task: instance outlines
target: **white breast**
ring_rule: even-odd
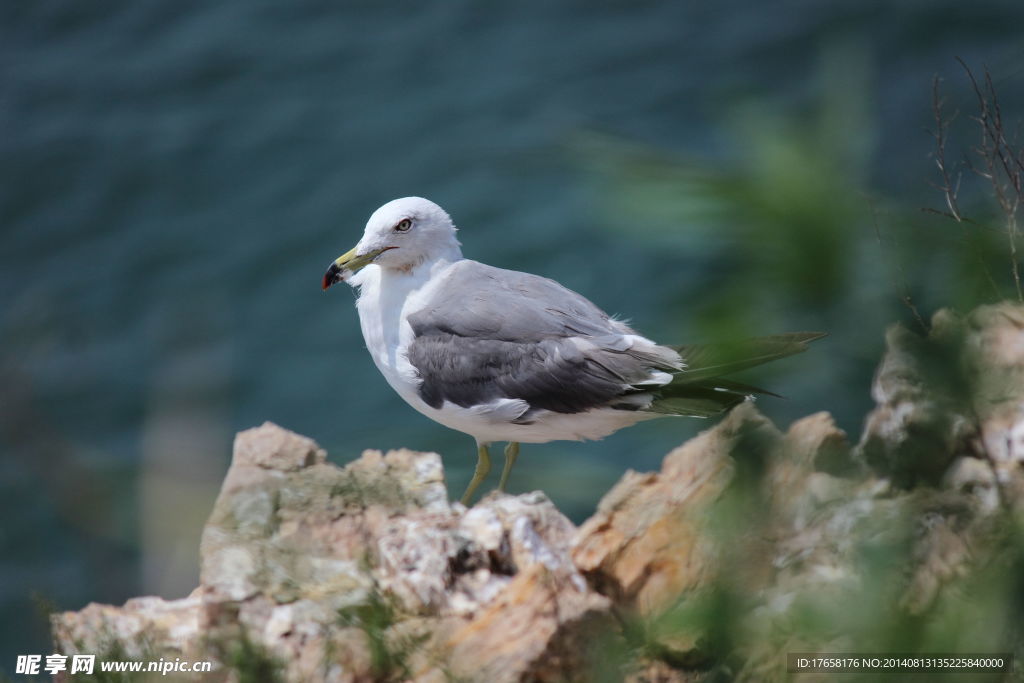
[[[352,284],[361,287],[357,305],[363,337],[374,362],[391,387],[407,402],[419,411],[437,421],[436,411],[425,404],[418,395],[419,379],[416,370],[408,361],[406,350],[413,339],[413,331],[407,320],[409,315],[419,310],[433,288],[441,278],[432,278],[433,273],[441,274],[451,263],[438,263],[432,269],[423,268],[407,273],[385,273],[378,265],[367,266],[352,279]],[[382,287],[382,278],[387,278],[386,286]]]

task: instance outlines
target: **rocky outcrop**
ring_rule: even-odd
[[[910,487],[920,482],[937,485],[945,478],[953,487],[976,483],[994,491],[989,503],[1020,504],[1024,499],[1024,307],[1018,304],[1004,303],[979,308],[964,319],[944,310],[934,315],[930,336],[920,337],[899,326],[891,328],[887,336],[888,350],[873,382],[872,395],[878,406],[868,417],[859,452],[863,460],[901,486]]]
[[[237,435],[232,464],[202,538],[201,586],[185,600],[136,599],[119,608],[96,605],[55,618],[55,635],[62,652],[108,652],[112,643],[128,659],[217,659],[226,677],[238,657],[264,659],[268,670],[295,681],[444,680],[451,678],[514,680],[547,671],[556,678],[586,665],[580,659],[589,632],[610,627],[610,601],[589,586],[572,562],[570,549],[575,527],[542,493],[490,497],[470,510],[448,500],[440,458],[430,453],[369,451],[343,469],[325,462],[325,453],[311,441],[269,423]]]
[[[183,601],[137,598],[120,607],[93,605],[52,619],[58,652],[103,653],[117,659],[213,660],[218,666],[202,680],[370,681],[688,681],[719,677],[756,681],[787,678],[786,652],[1009,650],[1019,646],[1005,604],[1022,598],[1018,511],[1022,504],[1021,461],[1024,457],[1024,311],[1015,305],[982,308],[963,320],[941,312],[928,339],[894,328],[872,391],[878,403],[856,448],[823,412],[780,430],[746,403],[715,426],[667,455],[659,473],[628,472],[600,503],[594,516],[577,529],[541,492],[512,496],[492,493],[471,509],[450,501],[437,454],[369,451],[343,468],[330,464],[314,442],[270,424],[237,435],[232,464],[203,535],[201,585]]]

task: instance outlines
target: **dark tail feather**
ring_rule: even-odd
[[[696,417],[710,417],[725,411],[746,400],[750,394],[726,389],[719,390],[713,382],[683,385],[674,383],[657,392],[655,399],[647,410],[656,413]]]
[[[681,346],[673,347],[680,354],[687,365],[686,369],[677,376],[679,381],[695,382],[699,380],[727,375],[774,360],[805,351],[809,343],[828,335],[822,332],[797,332],[718,344]]]
[[[676,374],[672,382],[658,390],[649,411],[667,414],[707,417],[726,411],[755,394],[777,395],[765,389],[721,378],[726,375],[807,350],[808,343],[827,335],[820,332],[799,332],[713,345],[696,345],[673,347],[679,352],[688,367]]]

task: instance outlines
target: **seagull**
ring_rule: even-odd
[[[801,332],[720,345],[664,346],[650,340],[556,281],[532,274],[502,269],[464,258],[453,221],[440,206],[422,197],[407,197],[387,202],[370,216],[358,245],[332,262],[321,280],[324,290],[343,280],[359,290],[356,306],[365,343],[373,361],[390,386],[413,408],[442,425],[474,437],[477,447],[476,468],[461,503],[468,505],[492,466],[488,447],[495,442],[507,442],[498,489],[504,492],[521,443],[543,443],[555,440],[596,440],[641,421],[666,416],[711,417],[768,391],[722,378],[727,374],[802,351],[823,333]]]

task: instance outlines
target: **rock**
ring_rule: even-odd
[[[881,474],[889,476],[899,485],[909,487],[919,483],[937,483],[954,456],[966,449],[972,436],[970,420],[965,417],[966,407],[961,400],[966,391],[960,387],[958,330],[946,325],[930,339],[924,339],[900,326],[891,327],[886,336],[887,350],[872,386],[872,396],[878,405],[868,417],[858,452],[865,462]]]
[[[730,455],[737,433],[744,428],[774,430],[749,404],[744,404],[735,410],[716,428],[705,432],[669,454],[664,460],[661,473],[642,474],[630,471],[601,501],[595,514],[579,530],[573,549],[573,558],[577,565],[602,592],[614,596],[617,603],[629,605],[646,615],[689,591],[706,585],[708,571],[715,561],[715,551],[706,534],[707,506],[720,497],[733,476],[733,464]]]
[[[227,671],[236,661],[263,662],[265,672],[277,672],[286,680],[445,680],[451,671],[472,675],[485,670],[494,681],[553,680],[567,667],[579,666],[579,641],[596,623],[608,624],[610,601],[591,588],[573,564],[569,548],[576,527],[540,492],[518,496],[491,495],[471,510],[449,503],[439,456],[430,453],[369,451],[342,469],[330,464],[314,442],[268,423],[237,435],[232,464],[204,532],[201,545],[201,585],[188,600],[167,602],[157,598],[138,598],[119,608],[98,605],[54,617],[54,636],[62,652],[122,652],[127,657],[185,656],[215,660]]]
[[[589,589],[573,570],[567,574],[539,562],[518,573],[478,616],[462,625],[449,636],[447,644],[452,655],[447,669],[455,676],[474,680],[505,681],[537,680],[546,681],[577,680],[578,673],[586,669],[589,638],[612,627],[609,600]]]
[[[542,494],[491,494],[471,509],[449,502],[440,457],[433,453],[368,451],[343,468],[330,464],[316,443],[268,423],[238,435],[231,467],[203,533],[200,586],[185,600],[137,598],[120,607],[96,605],[52,617],[56,651],[118,659],[215,661],[217,669],[201,680],[366,681],[625,681],[788,680],[786,652],[894,651],[901,647],[974,652],[1021,649],[1007,605],[1020,604],[1024,549],[1020,543],[1024,492],[1024,306],[1005,304],[979,309],[964,319],[942,312],[927,339],[894,327],[873,387],[877,404],[855,449],[826,413],[810,415],[781,432],[749,403],[666,456],[658,473],[628,472],[602,499],[594,516],[577,528]]]
[[[233,466],[231,471],[237,475],[249,467],[259,467],[278,472],[290,472],[325,462],[326,454],[313,440],[280,428],[268,421],[261,426],[237,434],[233,456]]]
[[[1024,306],[1006,302],[979,308],[963,319],[944,309],[933,316],[931,333],[923,338],[897,325],[887,332],[887,351],[874,380],[872,394],[878,405],[867,418],[864,434],[858,447],[858,456],[882,475],[891,477],[898,485],[909,487],[919,482],[938,485],[957,458],[972,457],[988,462],[1009,499],[1021,500],[1024,484],[1021,465],[1024,461]]]
[[[792,564],[795,552],[824,564],[839,563],[823,549],[827,531],[816,527],[814,517],[822,507],[853,493],[853,484],[815,470],[817,463],[851,461],[845,436],[824,413],[797,422],[783,435],[749,404],[740,405],[724,421],[667,455],[660,473],[644,475],[629,472],[600,503],[596,514],[581,527],[574,544],[574,560],[592,583],[639,619],[655,623],[676,611],[681,604],[706,600],[725,582],[742,584],[746,592],[770,591],[780,575],[779,568]],[[681,662],[692,660],[707,634],[704,628],[677,628],[668,633],[649,634],[665,655]],[[722,524],[722,519],[743,518],[742,533]],[[774,546],[763,541],[766,536],[777,538]]]
[[[92,603],[78,612],[67,612],[57,616],[53,624],[54,640],[62,646],[60,651],[66,653],[109,654],[116,653],[118,659],[173,659],[177,657],[194,660],[202,658],[200,616],[202,601],[197,593],[186,598],[169,602],[157,597],[133,598],[120,607]]]

